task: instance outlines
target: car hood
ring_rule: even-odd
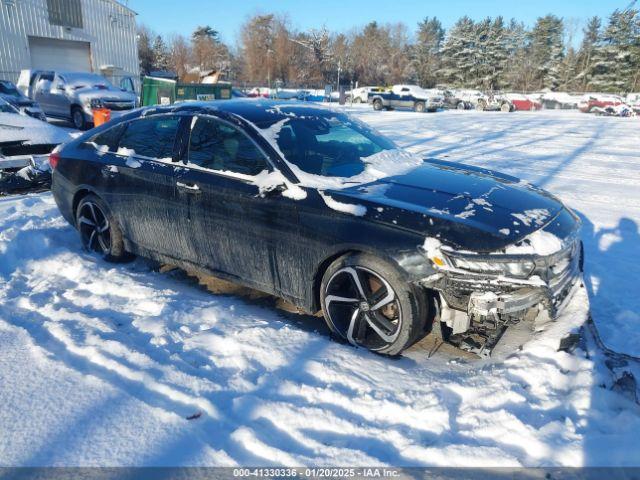
[[[135,94],[115,89],[100,89],[86,88],[77,90],[73,93],[82,101],[96,99],[118,101],[128,101],[135,102],[136,98]]]
[[[387,177],[368,184],[327,191],[335,200],[366,206],[366,216],[370,219],[438,238],[444,243],[458,249],[485,252],[496,251],[516,242],[546,225],[557,216],[564,207],[560,201],[548,193],[516,178],[489,170],[436,160],[430,160],[403,175]],[[576,229],[579,221],[570,213]],[[573,230],[573,224],[567,230]]]

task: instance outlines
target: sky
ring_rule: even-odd
[[[475,20],[501,15],[508,19],[513,17],[531,26],[539,16],[551,13],[564,18],[580,30],[589,17],[596,15],[606,18],[616,8],[625,8],[631,0],[445,0],[317,0],[313,2],[302,0],[183,0],[178,2],[163,0],[123,0],[128,6],[138,13],[138,23],[142,23],[161,34],[179,33],[189,35],[196,26],[208,24],[220,33],[222,40],[230,44],[236,43],[241,24],[250,16],[257,13],[284,13],[288,15],[294,27],[301,30],[325,26],[332,31],[345,32],[374,20],[382,23],[402,21],[414,31],[417,22],[427,16],[437,16],[447,29],[460,17],[466,14]]]

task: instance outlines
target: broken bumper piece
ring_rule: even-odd
[[[4,157],[0,155],[0,195],[4,195],[23,191],[32,190],[45,189],[49,188],[51,180],[51,173],[48,161],[48,155],[22,155],[20,156]]]

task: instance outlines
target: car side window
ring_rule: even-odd
[[[253,176],[268,168],[268,162],[258,147],[239,129],[226,123],[210,118],[196,117],[190,136],[188,159],[189,163],[203,168],[220,171],[229,171],[246,175]]]
[[[179,126],[180,118],[175,116],[160,116],[156,117],[143,118],[131,121],[127,124],[126,129],[122,135],[118,144],[119,148],[125,148],[134,151],[136,155],[152,158],[163,159],[171,159],[173,155],[174,144]]]
[[[109,151],[115,152],[118,147],[118,143],[122,134],[126,127],[126,124],[121,123],[102,132],[89,140],[98,146],[107,146]]]

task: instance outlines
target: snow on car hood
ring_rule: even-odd
[[[49,124],[37,119],[24,115],[8,113],[0,113],[0,142],[23,141],[27,144],[60,144],[68,141],[72,138],[68,130]]]
[[[428,235],[435,230],[447,231],[443,238],[451,239],[454,247],[462,249],[491,252],[503,249],[524,239],[553,220],[564,208],[561,202],[549,194],[518,179],[486,170],[462,166],[439,161],[425,161],[407,172],[379,179],[367,184],[328,191],[338,201],[354,202],[364,205],[374,220],[396,224]],[[563,220],[570,225],[557,234],[562,239],[577,227],[577,221],[571,217]]]
[[[76,96],[82,101],[96,99],[107,100],[126,101],[135,102],[136,98],[135,94],[117,89],[97,89],[88,87],[85,88],[74,90],[72,94]]]

